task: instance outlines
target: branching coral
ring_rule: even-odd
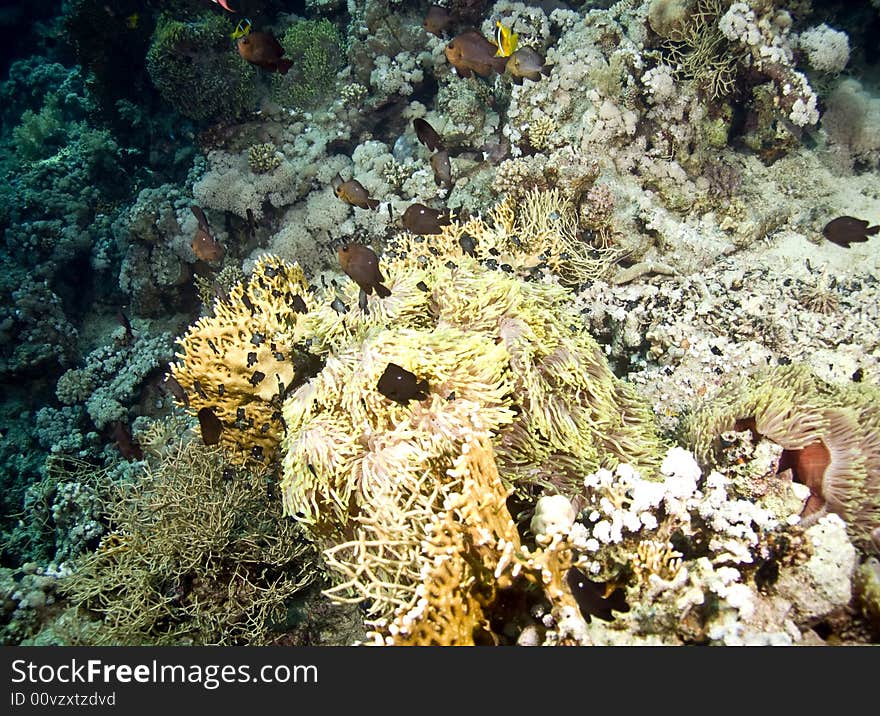
[[[102,616],[103,622],[95,641],[104,644],[263,644],[272,639],[272,631],[285,619],[286,603],[320,575],[314,557],[295,522],[282,519],[266,488],[266,476],[258,471],[247,473],[229,470],[219,449],[207,449],[192,437],[177,436],[173,449],[163,446],[164,455],[135,481],[120,485],[116,496],[106,505],[113,532],[96,551],[81,560],[63,588],[78,605]],[[144,444],[149,454],[153,446]]]
[[[272,258],[264,258],[257,263],[249,280],[234,285],[229,292],[228,300],[215,300],[212,316],[200,318],[180,340],[180,350],[170,371],[188,395],[188,407],[194,414],[203,408],[210,408],[224,426],[220,439],[234,462],[240,464],[252,459],[260,462],[271,460],[275,455],[282,431],[280,407],[282,398],[293,385],[305,377],[309,361],[296,347],[297,313],[293,296],[299,296],[307,307],[312,301],[300,267]]]
[[[714,397],[711,403],[692,417],[687,428],[688,438],[700,460],[707,465],[724,464],[725,442],[721,435],[727,431],[750,432],[754,440],[765,438],[783,447],[777,470],[791,470],[794,479],[807,485],[811,492],[803,513],[811,521],[828,511],[844,517],[853,540],[864,546],[870,543],[871,534],[880,524],[880,396],[876,388],[859,384],[843,387],[832,386],[816,378],[804,366],[772,367],[741,384],[732,384]]]
[[[251,146],[248,151],[248,164],[252,172],[259,174],[265,173],[273,170],[281,164],[281,158],[276,152],[275,146],[270,143],[259,143]]]
[[[677,71],[706,90],[711,98],[716,99],[729,95],[734,89],[738,62],[742,59],[730,47],[727,39],[718,27],[718,19],[725,10],[725,0],[696,0],[692,7],[686,10],[682,8],[677,22],[663,23],[664,35],[671,62],[677,67]],[[654,2],[654,6],[670,5],[683,7],[687,3]],[[652,27],[661,25],[655,21]]]
[[[327,593],[337,598],[372,599],[371,637],[374,644],[417,645],[465,645],[498,643],[499,635],[493,631],[491,615],[503,610],[503,590],[524,589],[529,581],[542,587],[558,623],[573,622],[579,627],[562,637],[572,643],[586,643],[584,624],[573,595],[564,581],[572,562],[572,548],[560,535],[546,542],[545,547],[531,550],[523,546],[505,501],[510,493],[499,476],[488,435],[476,432],[464,442],[444,476],[399,483],[387,482],[372,504],[380,510],[380,515],[365,514],[358,529],[358,538],[325,551],[329,565],[348,578]]]

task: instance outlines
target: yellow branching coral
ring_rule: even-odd
[[[274,257],[263,257],[257,263],[250,279],[235,284],[230,290],[227,300],[215,300],[212,315],[200,318],[179,341],[180,349],[171,368],[172,375],[187,393],[189,410],[196,415],[201,408],[210,408],[224,426],[220,439],[230,459],[239,465],[249,459],[265,461],[274,457],[282,433],[280,399],[297,380],[305,365],[295,347],[301,338],[296,329],[300,314],[296,312],[294,297],[299,296],[308,308],[313,302],[301,269]]]
[[[803,365],[768,368],[741,384],[734,382],[713,398],[713,402],[691,418],[686,428],[687,438],[703,465],[715,466],[724,461],[723,433],[730,431],[751,432],[754,439],[768,439],[782,447],[778,470],[791,470],[794,479],[809,486],[812,494],[803,513],[812,520],[828,511],[839,514],[847,523],[848,531],[855,542],[866,546],[880,527],[880,391],[868,385],[835,386],[819,380]]]

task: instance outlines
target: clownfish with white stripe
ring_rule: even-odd
[[[496,21],[496,26],[494,44],[497,46],[496,57],[508,57],[517,49],[518,43],[518,33],[513,33],[511,28],[509,28],[500,21]]]

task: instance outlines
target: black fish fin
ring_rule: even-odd
[[[549,76],[551,73],[553,66],[552,64],[544,64],[541,69],[541,73],[545,76]]]
[[[293,61],[289,59],[285,58],[280,58],[276,63],[276,68],[279,73],[285,76],[293,64]]]
[[[370,210],[375,209],[379,206],[380,202],[380,201],[376,199],[368,198],[366,201],[367,205]]]
[[[880,233],[880,225],[877,225],[866,228],[865,233],[867,235],[874,235],[878,234],[879,231]]]
[[[381,298],[385,298],[391,296],[391,291],[386,287],[380,283],[377,283],[375,286],[377,296]]]

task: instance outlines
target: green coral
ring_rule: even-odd
[[[14,128],[12,132],[14,146],[19,159],[26,161],[35,161],[47,158],[60,149],[66,138],[65,125],[56,95],[50,93],[39,112],[27,110],[22,114],[19,125]]]
[[[159,18],[146,58],[147,69],[151,79],[164,99],[174,106],[181,114],[196,120],[236,119],[254,106],[256,99],[255,80],[257,71],[241,58],[235,50],[229,37],[233,28],[221,15],[206,14],[191,22],[180,22],[165,14]]]
[[[286,55],[294,62],[286,75],[274,75],[273,80],[273,93],[276,101],[288,107],[299,109],[311,109],[329,97],[335,88],[336,74],[344,65],[345,49],[343,39],[336,26],[327,19],[315,20],[300,20],[291,25],[280,39]]]

